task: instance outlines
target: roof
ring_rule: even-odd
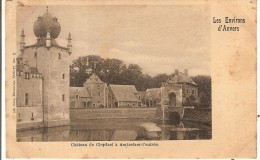
[[[187,83],[195,85],[197,85],[189,76],[183,73],[179,72],[177,73],[179,74],[177,74],[172,78],[167,81],[169,83]]]
[[[34,74],[39,74],[38,69],[34,67],[29,67],[29,65],[23,64],[19,65],[17,65],[16,69],[18,70],[16,71],[23,72],[28,72]]]
[[[146,91],[138,91],[139,96],[140,94],[141,99],[144,99],[146,94]]]
[[[21,52],[17,58],[18,59],[22,59],[23,58],[23,54]]]
[[[139,93],[138,92],[135,87],[134,85],[115,85],[111,84],[110,87],[115,96],[118,102],[119,101],[139,101],[135,94]]]
[[[35,47],[42,46],[46,46],[46,42],[44,38],[43,40],[32,45],[26,46],[24,47],[26,48]],[[52,46],[66,50],[68,50],[68,48],[60,46],[56,41],[57,40],[53,39],[51,41],[51,46]]]
[[[69,91],[70,89],[70,97],[74,97],[77,93],[79,96],[80,97],[91,97],[91,96],[87,88],[83,87],[70,87]]]
[[[161,97],[161,89],[159,88],[150,88],[152,89],[147,89],[146,92],[145,99],[155,100],[156,99],[160,99]]]
[[[90,76],[91,77],[87,79],[85,83],[103,83],[103,81],[101,81],[99,77],[94,73]]]

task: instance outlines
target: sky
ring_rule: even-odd
[[[171,74],[177,69],[181,71],[185,69],[189,69],[189,75],[210,75],[211,56],[210,49],[210,10],[201,5],[195,5],[191,6],[183,5],[179,6],[173,5],[169,6],[151,5],[142,5],[138,6],[134,5],[128,6],[124,5],[118,6],[93,5],[91,6],[48,6],[49,13],[54,17],[57,17],[61,27],[61,32],[56,41],[62,46],[67,46],[67,38],[69,31],[72,36],[73,52],[70,58],[70,63],[80,56],[95,55],[99,55],[103,58],[114,58],[122,60],[126,64],[134,63],[139,65],[143,70],[143,72],[152,76],[163,73]],[[42,16],[46,11],[46,6],[24,6],[17,9],[17,33],[18,39],[17,46],[19,43],[19,38],[22,28],[25,32],[25,40],[27,46],[36,43],[36,38],[33,32],[33,25],[38,16]]]

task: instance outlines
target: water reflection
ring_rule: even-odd
[[[26,141],[91,141],[125,141],[148,140],[179,140],[202,139],[211,139],[211,128],[209,127],[194,123],[181,122],[178,126],[170,125],[166,122],[151,120],[139,120],[117,119],[112,119],[106,120],[97,120],[77,121],[71,122],[71,126],[54,127],[50,128],[33,129],[21,130],[17,131],[17,141],[21,142]]]

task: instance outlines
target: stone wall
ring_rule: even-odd
[[[43,77],[43,99],[44,115],[45,113],[44,120],[45,122],[51,122],[53,121],[55,125],[59,125],[57,121],[61,121],[61,124],[63,124],[65,120],[69,121],[69,54],[67,50],[55,47],[46,48],[44,45],[40,47],[27,47],[24,52],[23,58],[23,62],[27,61],[30,66],[38,69],[39,73],[41,73]]]
[[[204,123],[207,124],[211,124],[212,120],[212,110],[210,109],[198,109],[186,108],[184,113],[184,117],[183,119],[187,121],[191,121]]]
[[[17,129],[30,128],[37,128],[42,127],[43,123],[43,107],[29,106],[31,107],[17,107]]]
[[[91,108],[93,109],[70,109],[70,115],[71,121],[76,120],[80,120],[80,119],[84,120],[89,119],[99,119],[104,118],[102,119],[117,118],[129,118],[129,119],[133,118],[136,119],[134,118],[156,119],[158,118],[157,109],[158,108],[99,108],[95,109]]]

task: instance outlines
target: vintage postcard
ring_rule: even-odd
[[[124,1],[120,0],[112,1],[67,1],[59,0],[47,1],[14,0],[5,2],[6,16],[5,26],[6,32],[6,154],[7,158],[256,158],[256,152],[256,34],[256,0],[240,0],[227,2],[222,0],[196,1],[191,0],[181,1]]]

